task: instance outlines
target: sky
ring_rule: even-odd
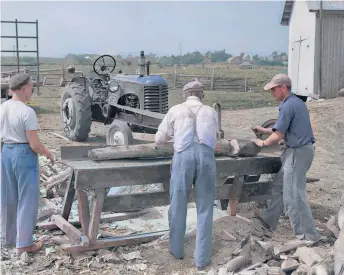
[[[103,54],[138,55],[141,50],[159,55],[179,55],[181,46],[182,53],[197,51],[203,52],[226,49],[227,53],[238,55],[242,52],[249,54],[269,55],[275,50],[279,52],[287,52],[288,44],[288,27],[279,25],[285,1],[180,1],[59,1],[1,1],[1,20],[34,21],[38,18],[39,26],[39,46],[40,56],[49,57],[63,57],[69,53],[81,54],[86,53]],[[26,50],[35,50],[35,41],[28,39],[19,39],[19,49]],[[35,35],[34,25],[27,26],[20,24],[18,28],[19,35]],[[2,50],[12,50],[16,40],[1,38],[1,46]],[[2,35],[15,35],[14,25],[2,24],[1,29]]]

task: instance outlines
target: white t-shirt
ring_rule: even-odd
[[[28,140],[26,136],[26,131],[33,130],[39,130],[38,118],[34,110],[23,102],[17,101],[10,99],[1,104],[0,107],[1,111],[0,116],[1,124],[0,133],[1,141],[5,143],[28,143]]]

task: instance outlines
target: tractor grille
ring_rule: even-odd
[[[164,114],[166,114],[168,110],[168,87],[166,86],[145,86],[144,89],[144,109],[147,110]]]

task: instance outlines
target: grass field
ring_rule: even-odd
[[[206,91],[204,100],[205,104],[212,106],[215,103],[220,103],[223,110],[233,110],[246,109],[275,106],[276,102],[269,92],[257,93],[217,91]],[[40,87],[41,96],[34,95],[30,102],[31,105],[40,113],[58,113],[60,106],[60,99],[63,88],[49,87]],[[170,89],[169,94],[169,105],[170,107],[178,103],[182,102],[181,90],[174,89]]]
[[[203,66],[199,65],[188,66],[183,68],[179,67],[175,68],[170,66],[160,67],[152,65],[150,69],[151,74],[160,74],[167,79],[169,86],[169,107],[181,102],[181,88],[175,89],[173,83],[173,76],[177,71],[177,75],[202,76],[206,75],[210,77],[215,66],[215,77],[247,78],[247,85],[249,91],[252,88],[255,92],[245,92],[243,83],[239,84],[239,88],[234,89],[206,91],[204,100],[206,104],[210,105],[219,102],[224,110],[248,109],[272,106],[276,105],[274,98],[267,92],[262,91],[262,86],[271,79],[274,74],[285,72],[286,68],[282,67],[265,67],[250,69],[242,69],[230,66],[224,63],[215,63],[217,64]],[[30,101],[33,105],[40,109],[40,112],[47,113],[55,113],[59,112],[59,108],[60,98],[63,88],[57,87],[40,87],[40,96],[36,96]],[[113,73],[117,73],[120,68],[125,73],[131,74],[135,72],[137,66],[124,66],[118,65]],[[92,64],[87,65],[75,65],[76,71],[82,71],[85,75],[89,75],[92,71]],[[46,69],[61,69],[63,64],[41,64],[40,69],[41,73]],[[68,64],[65,64],[64,68],[68,68]],[[189,81],[186,78],[181,81]]]

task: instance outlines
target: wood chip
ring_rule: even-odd
[[[70,140],[68,138],[56,133],[52,132],[49,133],[64,140],[69,142]]]
[[[282,262],[281,267],[282,271],[286,272],[296,270],[299,266],[300,265],[299,262],[293,259],[287,259]]]
[[[300,260],[310,267],[322,261],[323,260],[321,256],[312,248],[302,247],[300,247],[296,250],[295,255],[299,257]]]

